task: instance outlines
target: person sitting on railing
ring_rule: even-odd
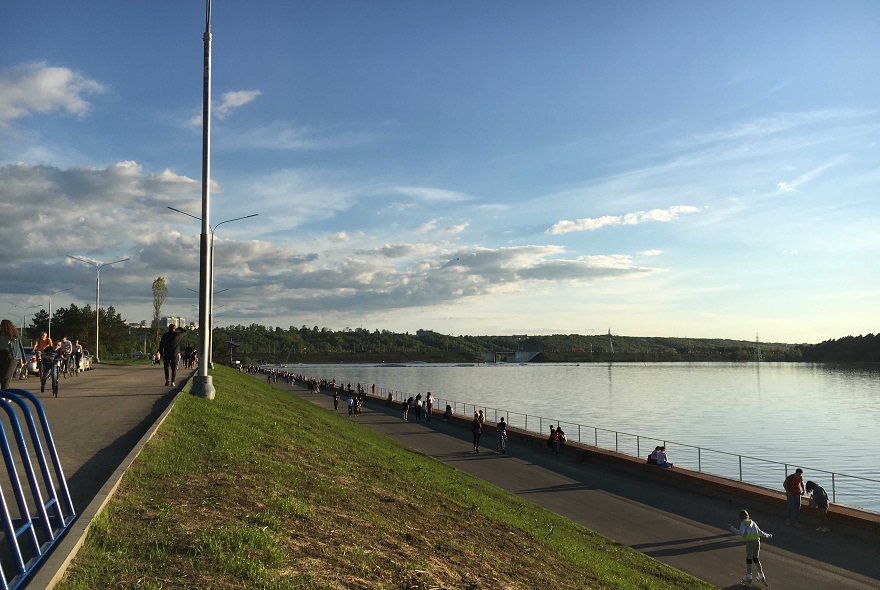
[[[660,446],[656,446],[653,452],[649,455],[647,459],[647,463],[653,465],[657,465],[658,463],[657,457],[661,447]]]
[[[555,429],[553,437],[553,447],[556,454],[560,453],[561,446],[567,442],[567,439],[563,430],[560,426]]]
[[[447,404],[446,407],[445,411],[443,415],[443,419],[444,421],[448,421],[453,414],[452,406]]]
[[[657,455],[657,465],[664,468],[670,468],[674,466],[668,459],[665,446],[660,446]]]

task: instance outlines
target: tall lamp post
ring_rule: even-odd
[[[47,294],[49,297],[48,326],[47,335],[51,340],[51,322],[52,312],[51,297],[55,294],[68,291],[74,287],[70,287],[70,288],[53,291],[52,292],[41,289],[36,289],[42,292]]]
[[[210,210],[210,135],[211,113],[211,0],[206,0],[206,14],[205,31],[203,37],[204,47],[203,60],[203,104],[202,121],[203,125],[202,144],[202,213],[201,217],[199,295],[200,302],[199,317],[199,358],[198,375],[194,378],[190,392],[206,399],[214,399],[215,393],[211,378],[208,374],[208,365],[206,357],[210,340],[210,330],[202,327],[208,323],[207,312],[209,305],[209,286],[211,282],[210,272],[211,264],[208,248],[208,234]]]
[[[259,216],[257,213],[231,219],[225,220],[210,228],[210,279],[208,289],[207,318],[207,335],[208,335],[206,347],[200,352],[205,355],[209,366],[213,369],[212,348],[212,335],[213,323],[212,325],[214,286],[214,255],[215,233],[217,228],[221,225],[232,222]],[[181,210],[168,206],[168,209],[195,219],[201,221],[201,218]]]
[[[229,290],[229,288],[222,289],[218,291],[214,291],[213,276],[214,269],[213,266],[213,234],[212,232],[211,249],[212,262],[211,273],[212,279],[210,289],[209,299],[208,322],[209,328],[211,332],[208,341],[208,368],[214,369],[213,358],[213,311],[215,307],[223,307],[221,306],[213,306],[213,298],[215,294],[224,292]],[[186,289],[198,294],[198,291],[188,288]]]
[[[94,359],[95,363],[100,362],[99,357],[99,322],[100,280],[100,272],[101,268],[129,260],[129,257],[111,262],[103,263],[98,261],[90,260],[75,256],[68,255],[68,257],[88,264],[96,269],[96,304],[95,308],[96,318],[96,335]]]

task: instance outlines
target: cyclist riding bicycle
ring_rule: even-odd
[[[63,336],[60,342],[58,343],[59,347],[59,351],[62,356],[61,373],[66,376],[72,374],[71,368],[72,370],[71,360],[73,353],[73,343],[68,340],[67,336]]]
[[[53,342],[51,338],[48,337],[46,332],[41,332],[41,336],[33,342],[33,349],[37,362],[39,375],[42,380],[42,364],[40,363],[42,352],[47,346],[53,346]]]
[[[505,419],[503,416],[500,421],[497,425],[497,439],[496,452],[506,453],[506,444],[507,440],[506,425]]]

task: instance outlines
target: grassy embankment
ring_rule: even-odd
[[[412,451],[357,424],[246,375],[222,367],[213,373],[218,395],[212,402],[183,394],[167,420],[125,476],[116,495],[95,524],[59,589],[131,588],[372,589],[711,588],[707,584],[666,567],[638,553],[446,465]]]

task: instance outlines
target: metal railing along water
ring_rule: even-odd
[[[781,489],[782,480],[797,467],[807,472],[823,474],[830,479],[830,493],[832,502],[844,504],[873,512],[880,512],[880,506],[866,506],[858,504],[860,498],[880,498],[880,480],[810,467],[800,464],[780,462],[642,435],[593,426],[589,426],[464,402],[439,398],[434,398],[434,408],[443,411],[449,404],[454,414],[468,416],[482,409],[487,420],[497,423],[503,415],[509,427],[531,433],[549,433],[549,426],[562,426],[569,440],[644,459],[656,446],[665,446],[675,460],[675,464],[703,473],[719,476],[776,490]],[[386,388],[377,388],[377,395],[385,399],[390,393],[394,402],[403,402],[414,394]]]
[[[37,397],[29,391],[18,389],[0,390],[0,406],[7,417],[0,422],[0,448],[6,468],[6,476],[0,484],[0,533],[4,542],[0,545],[0,590],[12,590],[21,587],[40,562],[74,521],[76,516],[43,406]],[[7,493],[12,494],[13,504],[7,501]],[[36,457],[38,470],[35,470],[32,456]],[[24,481],[19,474],[19,470],[24,471]],[[33,419],[35,413],[40,425]]]

